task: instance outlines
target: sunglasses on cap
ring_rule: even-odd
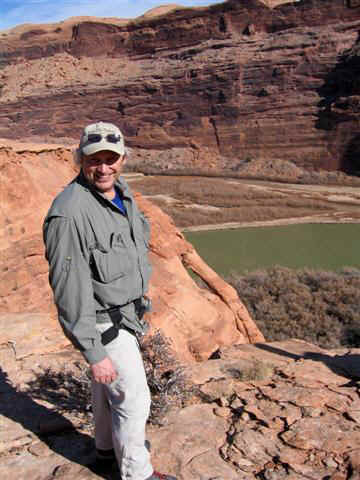
[[[108,142],[111,143],[115,144],[121,141],[121,137],[122,136],[113,134],[113,133],[105,135],[104,136],[98,133],[89,133],[87,137],[87,142],[90,143],[97,143],[104,139]]]

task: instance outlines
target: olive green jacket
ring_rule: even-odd
[[[115,184],[123,193],[123,198],[127,213],[127,217],[106,197],[90,187],[81,172],[55,199],[45,219],[43,229],[46,257],[49,263],[49,281],[52,288],[60,322],[65,334],[82,353],[90,364],[97,363],[107,356],[96,326],[97,312],[116,306],[123,306],[127,312],[127,319],[136,323],[137,319],[134,308],[130,309],[127,306],[147,292],[151,268],[148,261],[148,249],[150,230],[148,222],[137,206],[125,181],[120,178]]]

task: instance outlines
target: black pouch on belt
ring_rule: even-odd
[[[118,336],[120,328],[122,328],[121,321],[122,323],[122,315],[119,308],[120,307],[116,307],[112,309],[107,310],[113,324],[112,326],[101,334],[101,341],[103,345],[106,345],[116,338]]]

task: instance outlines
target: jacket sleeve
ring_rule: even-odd
[[[65,334],[77,349],[81,351],[87,361],[91,364],[97,363],[105,358],[107,354],[101,342],[100,334],[96,328],[96,314],[90,268],[83,254],[77,229],[72,219],[60,216],[46,218],[44,225],[44,239],[46,250],[46,257],[49,263],[49,281],[53,291],[55,303],[57,307],[59,320]]]

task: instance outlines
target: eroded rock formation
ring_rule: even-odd
[[[60,147],[38,147],[38,152],[29,150],[25,144],[23,153],[18,153],[10,147],[0,147],[0,196],[0,263],[1,267],[0,306],[0,312],[20,312],[47,311],[51,303],[51,298],[47,283],[47,267],[43,257],[43,249],[41,232],[43,219],[55,193],[68,183],[75,174],[70,151]]]
[[[359,49],[360,5],[358,0],[303,0],[285,4],[281,1],[230,0],[207,8],[171,10],[161,16],[147,16],[128,22],[121,20],[82,19],[45,26],[20,27],[2,35],[0,40],[1,88],[0,137],[23,139],[24,135],[38,141],[75,140],[84,124],[100,118],[118,123],[124,131],[138,164],[156,170],[236,171],[243,163],[252,159],[286,159],[308,168],[343,169],[349,172],[357,171],[359,135]]]
[[[137,194],[138,203],[152,223],[151,258],[154,270],[150,293],[154,303],[154,311],[149,317],[154,329],[161,329],[165,336],[171,339],[179,358],[187,362],[206,359],[221,345],[262,341],[263,337],[236,294],[235,290],[206,265],[168,217],[158,208]],[[76,171],[71,160],[71,153],[68,149],[42,146],[38,146],[35,152],[28,146],[16,146],[17,152],[10,147],[0,149],[0,171],[1,193],[0,216],[0,313],[54,312],[52,297],[47,280],[48,271],[42,241],[42,221],[55,194],[75,176]],[[54,347],[65,344],[60,328],[49,331],[46,326],[49,319],[44,315],[38,328],[32,328],[31,320],[27,326],[13,325],[14,331],[9,332],[16,343],[25,333],[34,349],[49,341]],[[198,287],[183,265],[193,271],[209,285],[209,290]],[[0,338],[0,343],[6,342]]]

